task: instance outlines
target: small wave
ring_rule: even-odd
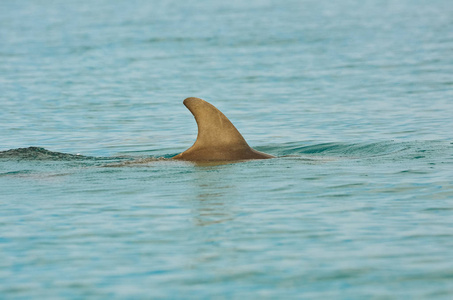
[[[392,158],[401,157],[405,157],[411,159],[421,159],[439,152],[446,148],[451,149],[451,143],[443,141],[420,141],[406,142],[384,141],[383,142],[365,143],[349,143],[336,142],[315,144],[309,145],[305,142],[294,142],[275,145],[256,147],[257,150],[272,154],[278,157],[292,156],[293,157],[312,157],[313,159],[323,157],[336,158],[366,158],[388,156]],[[139,163],[146,163],[156,161],[167,161],[176,154],[174,153],[156,156],[152,155],[130,155],[124,156],[102,157],[96,157],[55,152],[39,147],[29,147],[27,148],[20,148],[4,151],[0,151],[0,159],[39,161],[71,161],[78,160],[113,161],[122,165],[133,165]]]
[[[324,143],[309,145],[303,142],[292,142],[290,143],[286,143],[282,145],[275,145],[267,147],[257,147],[258,150],[263,151],[267,151],[277,155],[278,156],[295,156],[299,155],[330,156],[357,157],[385,155],[405,150],[409,147],[406,143],[385,142],[369,143],[353,143],[351,144],[339,142]]]
[[[257,147],[258,150],[271,153],[277,156],[308,156],[356,158],[378,157],[385,156],[398,156],[402,155],[410,158],[417,159],[423,157],[429,153],[435,152],[448,146],[444,141],[416,141],[408,142],[386,141],[381,142],[367,143],[350,143],[336,142],[315,144],[309,145],[305,142],[293,142],[280,145],[275,145],[264,147]]]
[[[30,147],[26,148],[22,148],[12,149],[5,151],[0,151],[0,159],[25,160],[52,160],[59,161],[78,160],[82,160],[95,159],[97,158],[87,156],[70,154],[50,151],[44,148],[38,147]]]
[[[16,171],[12,171],[4,172],[0,173],[0,177],[13,176],[21,176],[30,174],[34,171],[30,170],[20,170]]]

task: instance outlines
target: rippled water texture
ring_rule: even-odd
[[[0,2],[0,299],[160,299],[164,298],[227,299],[447,299],[453,298],[453,3],[448,0],[420,1],[119,1],[17,1]],[[254,149],[276,155],[275,159],[222,164],[196,164],[169,159],[190,146],[196,138],[196,123],[181,101],[190,95],[208,100],[226,114]]]

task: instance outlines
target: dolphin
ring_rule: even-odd
[[[173,157],[172,159],[192,161],[230,161],[274,158],[274,156],[260,152],[251,148],[237,129],[223,113],[210,103],[198,98],[191,97],[184,100],[183,104],[188,108],[195,118],[198,128],[198,135],[194,144],[187,150]]]

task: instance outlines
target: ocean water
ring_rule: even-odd
[[[81,1],[20,0],[0,2],[0,299],[453,299],[453,4],[450,0],[352,1],[236,1]],[[253,148],[275,155],[275,159],[222,164],[197,164],[169,159],[192,145],[198,133],[194,119],[181,102],[189,95],[206,99],[226,114]]]

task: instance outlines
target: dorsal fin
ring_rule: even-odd
[[[259,152],[251,148],[236,128],[224,114],[211,104],[199,98],[192,97],[184,100],[184,104],[191,112],[194,116],[196,120],[198,128],[198,134],[197,139],[192,147],[173,158],[178,159],[197,161],[211,161],[232,160],[255,159],[271,158],[274,156]]]
[[[245,140],[236,128],[224,114],[211,104],[201,99],[192,97],[185,99],[183,103],[191,112],[195,118],[198,128],[198,134],[197,139],[194,145],[207,146],[227,145],[236,144],[248,146]]]

